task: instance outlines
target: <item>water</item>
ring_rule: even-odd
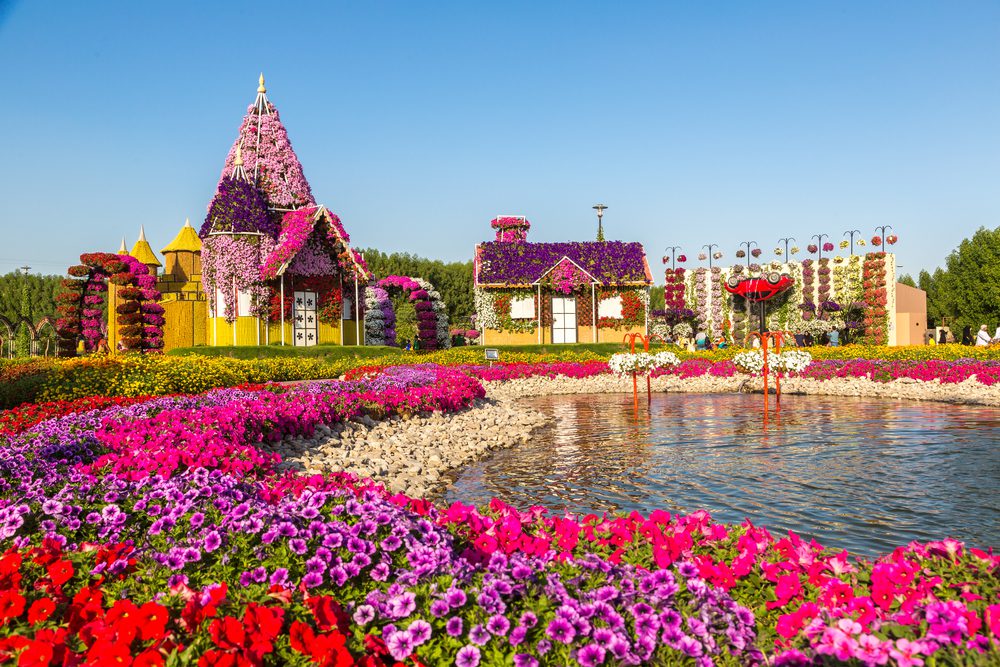
[[[876,556],[914,540],[926,541],[954,537],[977,547],[1000,546],[1000,409],[874,399],[802,396],[784,396],[780,420],[761,425],[762,395],[656,395],[648,409],[641,399],[638,417],[633,411],[631,395],[553,396],[523,400],[525,405],[553,416],[556,422],[537,432],[532,441],[460,470],[444,494],[444,500],[481,504],[495,496],[522,509],[536,504],[577,513],[663,509],[683,513],[707,508],[718,521],[737,523],[746,518],[778,535],[790,530],[828,546],[864,556]]]

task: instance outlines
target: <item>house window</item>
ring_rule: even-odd
[[[344,297],[342,301],[342,320],[353,320],[353,303],[352,299]]]
[[[522,297],[512,298],[510,306],[511,310],[510,315],[512,319],[535,319],[535,301],[533,296],[527,297]]]
[[[226,311],[226,305],[227,301],[225,293],[220,289],[216,288],[216,308],[212,316],[224,316]]]
[[[598,317],[605,317],[618,319],[622,319],[622,300],[621,295],[603,299],[599,302],[598,313]]]
[[[243,317],[251,315],[250,308],[251,310],[251,298],[249,292],[239,291],[237,296],[238,316]]]

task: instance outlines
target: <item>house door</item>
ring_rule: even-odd
[[[318,326],[317,313],[317,293],[308,291],[301,292],[295,291],[294,295],[293,310],[293,346],[313,346],[317,344],[318,340],[317,330]]]
[[[553,325],[552,338],[553,343],[577,343],[577,326],[576,299],[572,297],[562,297],[552,296]]]

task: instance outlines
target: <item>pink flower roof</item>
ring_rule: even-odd
[[[241,154],[246,174],[261,190],[270,208],[290,209],[313,205],[314,201],[310,186],[304,175],[302,167],[290,143],[287,132],[274,105],[260,91],[256,102],[250,106],[241,124],[239,133],[227,156],[220,180],[230,177],[234,171],[237,146],[241,146]]]

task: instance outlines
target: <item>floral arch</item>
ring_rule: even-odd
[[[122,350],[143,352],[160,349],[163,345],[163,307],[158,304],[162,294],[156,289],[156,277],[149,272],[148,267],[129,255],[109,253],[85,253],[80,256],[81,264],[70,267],[67,271],[72,278],[63,280],[63,290],[57,297],[59,318],[56,324],[61,356],[75,356],[77,339],[82,335],[87,352],[97,351],[104,334],[102,327],[103,314],[101,309],[109,283],[117,286],[116,324]]]
[[[421,278],[393,275],[380,280],[375,284],[367,287],[365,291],[365,320],[366,344],[395,346],[397,342],[396,337],[396,318],[390,295],[392,291],[406,292],[416,311],[420,348],[428,350],[448,348],[451,344],[447,311],[440,294],[436,291],[431,283]]]

